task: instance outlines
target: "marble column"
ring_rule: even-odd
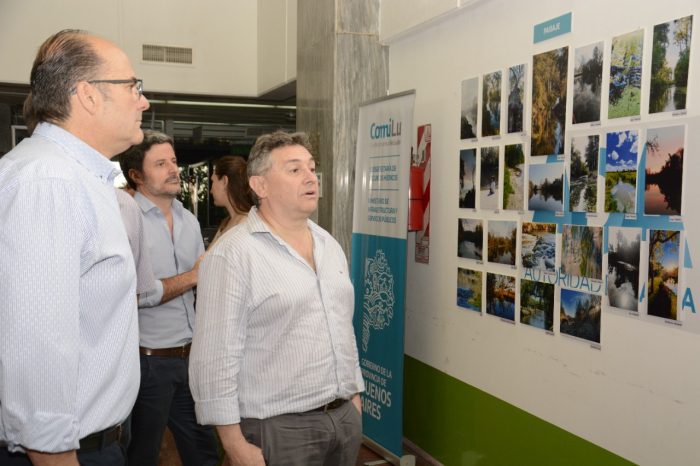
[[[359,107],[359,103],[387,95],[389,83],[389,48],[379,43],[379,14],[380,0],[299,0],[297,15],[298,32],[297,71],[297,130],[309,133],[319,172],[323,174],[323,197],[319,202],[319,224],[333,235],[343,248],[349,260],[351,253],[354,185],[355,179],[355,155]]]

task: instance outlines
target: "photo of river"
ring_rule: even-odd
[[[486,313],[492,315],[508,320],[515,321],[515,277],[491,273],[487,273],[487,290]]]
[[[521,228],[522,232],[521,245],[521,263],[524,268],[530,268],[550,272],[555,272],[556,264],[556,224],[542,223],[523,222]]]
[[[649,215],[681,215],[681,205],[683,186],[683,180],[685,125],[648,129],[646,145],[647,149],[645,171],[644,214]]]
[[[604,52],[603,51],[603,42],[598,42],[584,47],[576,48],[575,53],[574,84],[574,97],[572,117],[572,123],[576,124],[600,121],[601,95],[602,76]]]
[[[612,41],[609,90],[608,119],[610,119],[640,115],[640,110],[642,79],[642,64],[644,29],[640,29],[630,33],[615,37]]]
[[[648,270],[648,306],[647,311],[648,315],[674,320],[678,319],[677,310],[678,306],[677,300],[679,277],[680,252],[681,236],[679,231],[663,230],[649,230],[649,236],[648,245],[649,249]]]
[[[460,138],[463,140],[476,138],[478,105],[478,77],[475,77],[462,81],[461,96],[461,113]]]
[[[554,297],[554,284],[546,283],[522,279],[520,283],[520,322],[524,324],[543,329],[553,331]]]
[[[605,189],[605,212],[614,213],[636,213],[637,166],[638,162],[638,130],[620,131],[607,134]]]
[[[459,172],[460,178],[459,208],[475,209],[476,205],[475,203],[476,193],[475,187],[476,173],[476,149],[460,150],[460,168]]]
[[[483,220],[479,219],[474,219],[460,218],[458,221],[458,257],[477,260],[483,260]]]
[[[482,306],[482,272],[462,268],[458,268],[457,295],[457,306],[474,311],[481,312]]]
[[[566,114],[568,63],[568,47],[564,47],[533,56],[532,124],[531,156],[564,154],[564,149]]]
[[[499,153],[499,146],[492,147],[481,147],[481,154],[480,192],[480,208],[488,210],[498,210],[499,208]]]
[[[593,135],[589,136],[572,137],[571,142],[570,179],[569,211],[574,212],[597,212],[598,171],[599,149],[599,135]]]
[[[653,31],[653,46],[649,103],[649,113],[671,112],[686,109],[692,28],[693,16],[688,16],[679,19],[656,25]]]
[[[494,263],[506,264],[511,265],[515,265],[515,261],[517,241],[517,221],[510,221],[488,220],[488,261]]]
[[[485,137],[500,135],[501,115],[501,95],[502,71],[497,71],[483,76],[482,99],[482,136]]]
[[[607,282],[607,293],[610,307],[636,312],[638,311],[639,289],[640,250],[641,240],[641,229],[616,227],[611,226],[608,230],[608,259]]]
[[[563,191],[564,185],[563,180],[564,162],[554,162],[556,163],[529,164],[528,196],[528,209],[532,211],[563,211]]]
[[[601,297],[597,295],[561,288],[560,311],[560,333],[572,336],[596,343],[600,343],[601,325]]]
[[[564,274],[593,279],[602,280],[603,231],[603,227],[568,225],[562,225],[561,269]]]

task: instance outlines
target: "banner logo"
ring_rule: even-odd
[[[363,321],[362,344],[363,351],[367,353],[370,334],[370,328],[380,330],[390,325],[393,314],[395,301],[394,292],[394,279],[383,252],[377,249],[374,259],[367,258],[365,265],[365,288]]]

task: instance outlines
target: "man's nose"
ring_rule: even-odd
[[[150,104],[147,99],[143,94],[139,99],[138,104],[138,108],[140,111],[144,111],[150,108]]]

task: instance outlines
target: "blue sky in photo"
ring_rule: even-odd
[[[628,171],[637,169],[639,147],[638,146],[638,130],[630,130],[621,132],[607,133],[606,162],[606,172]]]
[[[538,186],[541,185],[546,178],[550,183],[556,179],[563,177],[564,166],[564,162],[557,162],[555,163],[531,164],[529,168],[529,180]]]
[[[678,267],[680,250],[680,234],[674,241],[670,241],[664,244],[664,256],[662,262],[663,269],[670,270]],[[675,252],[671,251],[675,247]]]
[[[571,317],[575,316],[576,303],[581,299],[585,298],[589,295],[586,293],[576,291],[562,288],[561,291],[561,306],[567,316]]]

